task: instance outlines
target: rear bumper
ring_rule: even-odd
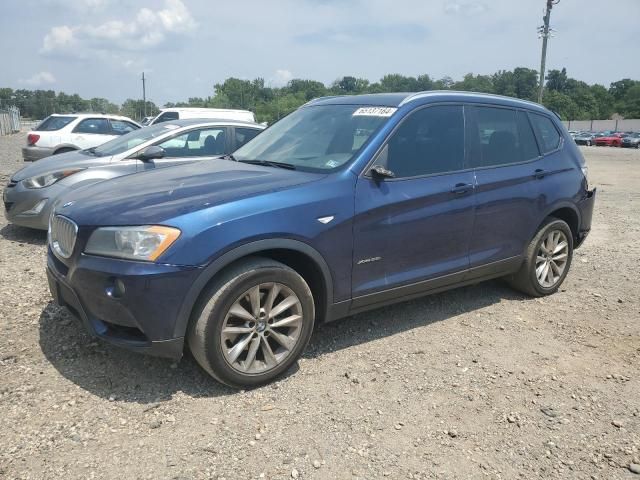
[[[47,274],[50,292],[55,302],[64,307],[80,319],[90,334],[114,345],[141,353],[178,360],[183,355],[184,333],[177,337],[175,333],[175,324],[185,293],[200,269],[195,268],[130,262],[112,259],[88,257],[81,258],[77,265],[67,268],[49,249],[47,263]],[[125,291],[115,294],[113,286],[118,279]]]
[[[581,220],[580,225],[580,229],[577,235],[575,249],[581,246],[591,230],[592,219],[597,189],[595,187],[592,191],[587,191],[585,197],[579,201],[577,205],[580,212],[580,216]]]
[[[53,155],[53,149],[44,147],[32,146],[27,146],[22,148],[23,161],[36,161],[43,158]]]

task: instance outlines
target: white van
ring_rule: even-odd
[[[207,108],[167,108],[162,110],[149,124],[150,125],[172,120],[185,119],[218,119],[242,121],[255,123],[255,117],[253,112],[246,110],[225,109]]]

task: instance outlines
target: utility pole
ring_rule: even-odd
[[[143,118],[147,116],[146,94],[146,83],[144,71],[142,73],[142,78],[143,98]]]
[[[560,0],[547,0],[545,14],[543,18],[544,24],[538,30],[539,36],[542,37],[542,48],[540,72],[539,86],[538,99],[538,103],[542,103],[543,94],[545,78],[546,57],[547,49],[547,42],[550,35],[550,30],[549,25],[552,6],[558,4]]]

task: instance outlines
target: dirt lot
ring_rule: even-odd
[[[503,478],[640,479],[630,471],[629,463],[640,463],[640,163],[640,151],[590,147],[584,149],[598,193],[593,232],[576,257],[563,291],[544,299],[527,299],[497,281],[448,292],[353,317],[318,329],[297,371],[271,386],[247,392],[232,391],[213,382],[188,356],[179,364],[132,354],[90,339],[76,319],[51,303],[44,272],[45,234],[0,223],[0,478],[59,478],[240,479]],[[25,136],[0,137],[0,185],[21,166],[20,149]]]

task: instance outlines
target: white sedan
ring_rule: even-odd
[[[24,161],[34,161],[48,156],[75,150],[82,150],[98,146],[119,136],[141,128],[139,124],[127,117],[112,115],[87,113],[89,114],[53,114],[42,121],[34,130],[29,132],[27,138],[27,145],[22,150]]]

